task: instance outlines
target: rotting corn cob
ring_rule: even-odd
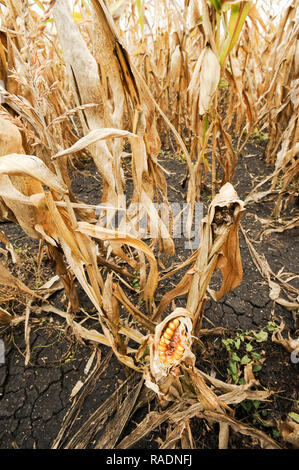
[[[184,332],[179,330],[180,321],[176,318],[168,323],[166,328],[163,333],[159,342],[158,349],[159,360],[165,365],[169,365],[179,360],[182,356],[184,352],[184,347],[182,343],[182,339],[185,338]]]

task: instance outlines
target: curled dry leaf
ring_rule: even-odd
[[[281,420],[278,425],[278,428],[283,440],[284,440],[296,447],[299,448],[299,424],[291,419],[288,415],[285,421]]]
[[[283,338],[282,333],[284,329],[285,325],[283,321],[282,321],[278,328],[273,332],[272,337],[272,341],[281,345],[290,353],[291,353],[297,349],[299,349],[299,338],[295,339],[292,339],[288,332],[288,339]]]
[[[11,314],[4,309],[0,307],[0,325],[6,324],[10,324],[11,323],[13,318]]]
[[[15,175],[19,175],[23,176],[26,175],[38,180],[42,183],[60,193],[65,194],[67,193],[67,188],[63,183],[59,181],[56,175],[50,171],[43,161],[37,157],[33,155],[29,155],[19,154],[14,153],[12,154],[6,155],[0,158],[0,174]]]
[[[173,298],[188,293],[187,304],[187,308],[194,316],[194,324],[196,324],[202,313],[206,296],[206,292],[215,269],[220,269],[222,273],[222,286],[218,292],[208,289],[214,300],[218,300],[228,292],[238,286],[242,280],[242,267],[239,243],[238,231],[240,219],[244,211],[244,203],[238,197],[236,192],[231,184],[227,183],[221,189],[211,203],[207,216],[203,220],[203,226],[200,246],[196,253],[197,257],[191,269],[189,269],[175,288],[165,294],[162,298],[153,318],[155,319],[162,315]]]
[[[190,94],[190,101],[192,104],[192,122],[195,123],[197,118],[195,114],[203,115],[208,111],[211,101],[216,90],[220,79],[220,65],[217,57],[210,47],[206,47],[199,56],[194,70],[188,90]]]
[[[299,303],[294,300],[293,301],[287,300],[281,297],[280,296],[281,287],[276,283],[272,281],[269,279],[268,283],[271,290],[269,294],[270,299],[283,306],[287,309],[290,310],[298,310],[299,308]]]
[[[21,134],[18,128],[9,120],[10,116],[0,116],[0,155],[4,155],[9,154],[14,152],[18,152],[22,153],[23,148],[22,147],[22,139]]]
[[[13,276],[0,260],[0,283],[14,288],[18,290],[20,290],[33,297],[41,298],[41,297],[29,288],[20,280]]]
[[[239,199],[237,194],[233,187],[230,183],[226,183],[220,190],[213,200],[210,206],[207,217],[207,223],[212,226],[213,235],[215,236],[221,233],[225,226],[230,226],[228,236],[222,248],[219,252],[218,263],[217,267],[221,269],[223,281],[220,290],[217,292],[210,290],[211,295],[213,296],[214,300],[218,300],[231,290],[235,288],[241,283],[243,275],[238,232],[240,220],[244,212],[244,202]]]
[[[20,259],[18,255],[14,249],[13,245],[11,243],[7,238],[5,234],[0,229],[0,242],[4,244],[7,251],[10,253],[12,260],[13,263],[19,263],[20,261]]]
[[[93,225],[86,222],[79,222],[77,230],[79,232],[99,239],[113,242],[113,244],[124,244],[132,247],[144,253],[149,261],[150,269],[144,289],[144,297],[148,305],[150,311],[151,311],[154,293],[158,283],[158,270],[156,260],[154,254],[147,244],[140,240],[134,238],[125,233],[121,233],[114,230],[107,229],[98,225]]]

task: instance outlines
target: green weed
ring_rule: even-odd
[[[259,331],[251,331],[247,330],[243,331],[241,330],[236,332],[235,336],[230,338],[222,339],[222,342],[225,347],[229,357],[229,361],[227,371],[229,376],[234,383],[243,384],[245,383],[244,374],[244,368],[247,364],[252,363],[252,369],[253,373],[259,372],[262,368],[262,364],[264,360],[263,353],[259,353],[256,349],[260,343],[267,341],[269,333],[272,333],[277,327],[274,322],[269,321],[267,325]]]

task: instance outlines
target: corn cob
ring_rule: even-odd
[[[158,349],[158,353],[160,361],[165,365],[169,365],[181,358],[184,352],[184,347],[182,344],[182,338],[186,338],[183,333],[180,332],[179,329],[180,321],[177,319],[173,319],[175,320],[170,321],[167,326],[163,333],[159,342]]]

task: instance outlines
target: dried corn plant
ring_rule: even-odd
[[[140,12],[134,2],[122,2],[123,12],[122,21],[118,18],[119,34],[124,37],[133,61],[141,72],[155,99],[179,133],[188,135],[186,150],[177,142],[178,148],[192,163],[187,162],[190,181],[187,199],[192,203],[194,189],[199,200],[201,193],[201,187],[207,183],[210,177],[213,197],[219,185],[232,180],[238,157],[250,137],[257,135],[267,135],[266,163],[275,166],[272,189],[276,185],[278,175],[281,193],[274,212],[276,217],[280,212],[284,194],[288,196],[286,204],[297,194],[296,189],[298,169],[296,157],[298,102],[297,98],[298,52],[298,22],[296,18],[297,2],[286,4],[274,19],[270,11],[271,5],[267,3],[200,1],[184,1],[184,5],[170,2],[155,2],[155,6],[145,5]],[[158,128],[161,136],[166,122],[158,116]],[[169,146],[172,145],[168,127],[167,133]],[[238,141],[234,147],[233,140]]]
[[[70,129],[77,129],[77,133],[87,134],[109,126],[116,126],[109,133],[86,144],[102,178],[102,204],[108,201],[111,208],[125,209],[125,198],[121,164],[122,139],[116,137],[131,135],[132,166],[135,187],[131,204],[141,203],[150,222],[161,249],[168,254],[173,253],[174,244],[152,202],[157,185],[165,203],[167,200],[166,184],[163,172],[155,158],[154,128],[146,125],[148,108],[143,112],[138,89],[126,51],[118,40],[116,30],[109,12],[103,2],[95,2],[93,11],[95,28],[93,34],[82,34],[75,23],[71,8],[64,2],[53,2],[47,11],[43,11],[40,15],[25,2],[13,2],[6,5],[1,11],[5,24],[10,25],[2,42],[1,57],[4,68],[2,95],[7,109],[21,119],[18,130],[7,114],[1,117],[1,152],[2,158],[1,217],[18,222],[30,237],[42,239],[47,243],[49,255],[56,262],[56,267],[63,279],[67,279],[66,285],[74,310],[79,307],[59,248],[64,241],[58,239],[57,229],[65,228],[70,251],[86,262],[92,255],[86,251],[93,252],[91,264],[95,264],[95,249],[88,248],[88,241],[79,241],[81,248],[78,252],[78,242],[71,241],[71,237],[77,240],[85,237],[74,232],[79,220],[91,223],[96,219],[94,209],[77,201],[71,191],[66,158],[60,153],[60,159],[52,159],[55,153],[79,141]],[[57,39],[54,27],[46,29],[45,23],[52,14],[62,49],[63,57],[53,45]],[[134,134],[121,131],[125,109],[132,114],[129,126],[133,128]],[[138,233],[138,220],[133,208],[128,208],[127,217],[132,223],[132,233]],[[88,46],[99,43],[99,35],[102,28],[106,34],[101,34],[102,45],[92,55]],[[46,193],[41,184],[46,185],[57,192]],[[108,227],[114,212],[110,209],[107,219]],[[102,283],[97,274],[91,274],[90,278]],[[119,246],[116,251],[128,259]],[[61,77],[61,82],[53,81],[54,76]],[[74,123],[73,117],[82,124],[78,127]],[[93,285],[97,293],[93,299],[99,298],[98,288]],[[65,98],[70,96],[72,101],[66,102]],[[136,262],[131,259],[131,263],[134,267]],[[41,65],[42,58],[46,61]]]
[[[295,14],[298,9],[298,2],[294,2],[284,6],[279,17],[272,18],[266,10],[267,22],[255,5],[249,12],[250,26],[246,25],[235,54],[231,59],[231,70],[226,72],[230,83],[234,83],[238,93],[233,97],[232,90],[228,97],[229,103],[236,102],[236,108],[227,116],[231,125],[234,113],[236,121],[236,130],[239,135],[238,150],[242,150],[248,140],[254,133],[267,139],[265,158],[266,164],[273,167],[270,192],[277,189],[279,193],[273,213],[274,216],[280,216],[283,204],[287,205],[297,195],[298,177],[298,37],[298,21]]]
[[[212,184],[212,195],[215,196],[220,173],[217,169],[217,163],[222,171],[222,184],[232,180],[237,158],[231,144],[231,139],[226,129],[221,124],[218,102],[219,86],[221,79],[227,72],[227,60],[237,42],[250,7],[250,2],[222,2],[195,1],[185,2],[184,6],[165,1],[155,3],[154,10],[149,12],[157,21],[146,21],[148,34],[142,36],[142,44],[138,43],[138,30],[134,29],[128,33],[128,46],[133,55],[132,59],[143,73],[146,82],[153,92],[154,97],[159,105],[166,113],[174,127],[180,134],[187,132],[189,152],[177,140],[178,149],[184,154],[187,161],[190,180],[187,199],[192,205],[194,197],[200,198],[202,184],[211,174]],[[126,35],[134,12],[127,1],[127,18],[125,15],[123,29]],[[211,135],[213,138],[211,163],[207,159]],[[222,139],[226,152],[217,153]],[[221,27],[222,20],[227,26],[223,34]],[[147,15],[148,7],[143,13],[143,22]],[[229,114],[233,108],[233,104],[225,113]],[[232,85],[236,86],[232,77]],[[165,21],[158,21],[161,17]]]
[[[109,398],[71,438],[65,443],[69,429],[64,426],[53,444],[54,448],[83,448],[102,431],[101,437],[97,438],[96,448],[128,448],[137,442],[162,423],[168,423],[168,437],[161,448],[167,448],[178,441],[186,444],[184,429],[189,429],[189,446],[192,441],[190,430],[190,423],[193,418],[200,418],[219,423],[219,447],[224,448],[228,446],[229,426],[236,431],[257,437],[263,447],[278,448],[277,444],[265,434],[238,422],[233,416],[233,411],[230,405],[239,403],[245,399],[254,400],[266,400],[271,392],[254,390],[257,383],[252,373],[247,375],[246,385],[229,385],[204,373],[197,367],[195,343],[200,330],[204,304],[213,272],[220,268],[224,279],[219,292],[209,291],[214,298],[218,299],[241,282],[242,272],[238,241],[238,225],[244,211],[243,202],[239,199],[232,186],[228,182],[212,202],[207,216],[204,221],[202,242],[196,254],[194,266],[188,271],[188,292],[186,308],[177,308],[158,323],[152,321],[161,315],[161,304],[165,311],[164,298],[160,304],[160,308],[153,312],[151,324],[146,325],[148,334],[139,336],[131,329],[125,327],[118,315],[115,301],[120,300],[130,312],[130,304],[126,305],[121,292],[114,284],[110,275],[106,280],[104,290],[106,294],[103,303],[103,307],[110,321],[116,329],[110,343],[114,352],[122,362],[135,371],[125,383],[126,391],[124,396],[123,385],[118,389],[113,403]],[[157,409],[147,414],[143,421],[128,435],[119,440],[126,423],[136,407],[141,406],[145,398],[151,401],[156,398],[159,405]],[[79,227],[80,232],[91,234],[95,237],[108,237],[105,230],[84,224]],[[140,345],[138,350],[120,349],[125,346],[121,338],[122,335],[127,335]],[[145,323],[131,305],[131,313],[139,323]],[[181,295],[182,291],[170,292],[167,303],[177,295]],[[108,434],[105,424],[109,416],[111,420]],[[121,422],[121,426],[114,426],[115,421]],[[109,334],[104,327],[105,334],[109,339]],[[114,404],[116,400],[118,404],[116,410]],[[200,356],[197,361],[200,365]]]
[[[222,284],[218,292],[209,291],[213,298],[217,300],[234,288],[242,281],[242,267],[238,239],[238,225],[244,210],[242,201],[238,197],[231,184],[227,182],[211,203],[207,216],[203,221],[202,237],[200,246],[193,256],[195,262],[175,288],[163,296],[152,319],[159,320],[172,300],[183,294],[187,295],[186,310],[181,312],[179,308],[156,328],[156,334],[153,340],[151,356],[151,370],[154,379],[160,379],[164,376],[168,377],[169,366],[186,358],[194,366],[195,357],[191,352],[191,335],[198,336],[201,327],[208,287],[214,271],[220,269],[222,273]],[[168,325],[163,334],[164,325]]]

